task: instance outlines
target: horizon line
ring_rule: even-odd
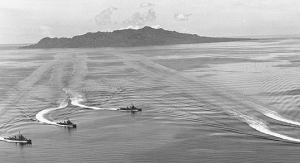
[[[300,37],[300,33],[296,34],[275,34],[259,35],[249,35],[233,36],[204,36],[207,37],[225,37],[229,38],[231,37],[236,38],[240,37],[241,38],[251,38],[249,37],[258,38],[284,38],[281,36],[288,36],[291,38],[296,38]],[[0,45],[26,45],[35,44],[38,42],[34,42],[30,43],[0,43]],[[67,38],[65,37],[48,37],[51,38]],[[47,38],[45,37],[41,38],[40,40],[44,38]],[[87,32],[84,34],[89,33],[91,32]],[[190,33],[186,33],[184,34],[188,34]],[[199,36],[198,33],[197,35]],[[79,35],[74,35],[77,36]],[[292,37],[290,37],[291,35]]]

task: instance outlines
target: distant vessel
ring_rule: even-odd
[[[76,128],[77,126],[77,125],[73,123],[68,119],[67,121],[57,122],[57,124],[62,126]]]
[[[142,111],[142,109],[140,108],[138,108],[131,104],[131,106],[127,107],[129,106],[125,107],[122,107],[117,110],[124,111],[132,111],[133,112]]]
[[[21,134],[19,133],[20,134],[15,136],[4,138],[4,141],[14,143],[28,144],[32,144],[32,141],[31,140],[26,138]]]

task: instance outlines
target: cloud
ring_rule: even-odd
[[[120,30],[125,29],[137,29],[135,30],[142,28],[138,26],[134,26],[130,25],[124,28],[120,28]]]
[[[147,2],[144,2],[140,4],[141,9],[142,8],[151,7],[155,6],[155,4]]]
[[[103,25],[112,24],[111,15],[112,15],[114,10],[117,10],[117,8],[112,6],[108,8],[100,13],[96,15],[94,19],[97,24],[99,25]]]
[[[124,28],[123,27],[119,29],[121,30],[126,29],[133,29],[138,30],[136,29],[140,29],[144,26],[134,26],[130,25],[128,26]],[[155,29],[161,28],[161,26],[159,25],[151,25],[153,26],[149,26]]]
[[[49,37],[53,37],[53,35],[51,33],[51,28],[47,26],[42,25],[41,24],[40,29],[42,33],[40,33],[44,36]]]
[[[155,20],[156,18],[156,14],[154,10],[153,9],[149,9],[146,13],[141,13],[137,12],[132,15],[131,19],[128,19],[122,22],[125,24],[128,25],[143,25],[147,22],[151,22]]]
[[[178,21],[188,21],[188,17],[192,15],[190,14],[181,13],[177,13],[175,14],[174,15],[174,19]]]
[[[161,26],[159,25],[151,25],[153,26],[149,26],[155,29],[161,28]]]

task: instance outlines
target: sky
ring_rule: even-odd
[[[0,44],[10,44],[35,43],[44,37],[71,37],[84,34],[88,32],[109,31],[130,28],[136,29],[148,26],[185,33],[197,34],[201,36],[222,37],[252,36],[265,35],[292,34],[300,34],[300,0],[144,0],[44,0],[0,0]]]

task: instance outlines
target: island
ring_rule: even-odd
[[[30,49],[39,48],[43,49],[48,48],[85,48],[108,47],[132,47],[141,46],[164,45],[184,44],[207,43],[221,42],[244,41],[248,41],[252,39],[246,38],[233,38],[215,37],[211,37],[199,36],[195,34],[191,34],[181,33],[174,31],[170,31],[159,28],[158,29],[147,26],[143,27],[143,28],[135,30],[136,29],[130,29],[116,30],[112,32],[100,32],[92,33],[90,32],[83,35],[75,36],[71,38],[51,38],[47,37],[42,39],[36,44],[31,45],[20,48]]]

